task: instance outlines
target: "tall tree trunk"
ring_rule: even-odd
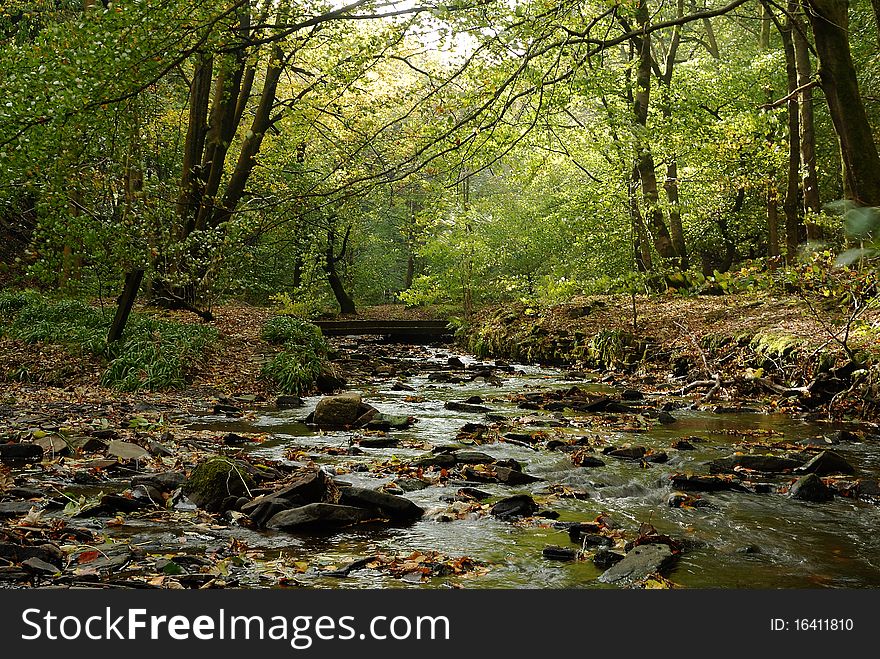
[[[679,256],[673,243],[659,204],[659,195],[654,157],[647,139],[646,130],[641,132],[641,144],[638,144],[637,165],[641,182],[643,200],[645,205],[644,216],[651,232],[655,248],[662,257],[672,259]],[[650,95],[652,63],[651,41],[649,32],[643,32],[642,35],[633,39],[638,54],[634,98],[634,115],[637,124],[646,129]],[[646,30],[648,23],[648,11],[646,0],[639,0],[636,16],[639,27]]]
[[[792,33],[794,28],[790,17],[780,27],[786,61],[787,86],[789,98],[787,102],[788,126],[788,167],[786,193],[783,203],[785,218],[786,256],[788,263],[793,262],[799,246],[801,225],[799,196],[800,176],[800,145],[799,105],[797,92],[798,82]]]
[[[638,167],[634,166],[631,178],[628,187],[628,197],[633,239],[633,251],[637,270],[641,272],[647,272],[653,269],[652,255],[650,247],[650,240],[640,211],[637,192],[639,187],[639,176]]]
[[[834,128],[839,141],[843,167],[844,192],[846,198],[864,206],[880,206],[880,159],[859,89],[848,40],[849,18],[848,14],[849,0],[805,0],[809,9],[807,13],[812,27],[819,61],[818,72],[821,86],[825,94]]]
[[[759,44],[759,49],[763,51],[769,50],[770,46],[771,20],[769,10],[763,3],[759,3],[760,21]]]
[[[669,206],[669,230],[672,243],[679,260],[679,267],[685,271],[688,267],[688,257],[684,234],[679,193],[679,182],[677,156],[671,153],[666,169],[666,174],[663,186]],[[667,53],[664,69],[660,78],[661,88],[661,107],[664,120],[670,120],[672,116],[672,106],[670,96],[670,90],[674,67],[680,41],[681,31],[680,26],[675,26]],[[684,14],[684,0],[677,0],[677,18],[681,18]],[[711,23],[708,29],[711,33]]]
[[[812,80],[812,67],[806,33],[807,27],[799,10],[799,3],[791,1],[789,10],[793,24],[792,36],[797,74],[797,88],[801,89],[799,101],[800,154],[802,173],[803,206],[807,215],[818,213],[821,209],[816,164],[816,155],[812,88],[810,84]],[[808,240],[820,240],[822,237],[820,228],[810,219],[805,222],[806,228],[806,236]]]

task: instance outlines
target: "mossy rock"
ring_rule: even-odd
[[[731,337],[717,334],[707,334],[701,338],[699,342],[701,347],[711,351],[719,349],[727,345],[731,342]]]
[[[228,498],[246,496],[254,485],[254,481],[248,473],[249,469],[247,465],[227,458],[216,457],[208,459],[196,466],[184,484],[183,491],[191,501],[201,508],[213,512],[219,512],[223,509],[224,503]]]
[[[755,334],[749,346],[758,356],[773,359],[779,359],[789,357],[802,346],[804,340],[790,334],[782,333],[768,333]]]

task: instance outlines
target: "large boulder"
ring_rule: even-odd
[[[270,519],[267,525],[270,529],[289,531],[312,530],[330,530],[350,526],[367,521],[375,517],[371,512],[361,508],[350,506],[322,503],[314,503],[303,506],[279,512]]]
[[[212,512],[223,512],[224,504],[228,499],[245,496],[254,485],[249,466],[227,458],[211,458],[196,466],[183,485],[183,491],[190,500],[199,507]]]
[[[419,520],[425,511],[407,498],[361,487],[344,487],[339,489],[340,494],[339,503],[345,505],[363,508],[373,512],[379,516],[385,517],[395,522],[410,522]]]
[[[354,393],[349,393],[323,397],[317,405],[312,417],[312,423],[322,429],[342,429],[354,426],[359,420],[372,411],[375,415],[375,408],[364,403],[360,394]]]
[[[241,512],[247,514],[254,524],[260,527],[265,526],[272,517],[282,511],[312,503],[329,502],[335,502],[338,497],[337,488],[323,471],[318,470],[299,477],[289,484],[268,494],[260,496],[245,504],[240,508]]]

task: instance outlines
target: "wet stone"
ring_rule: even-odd
[[[0,543],[0,559],[16,563],[26,560],[33,557],[38,558],[43,561],[57,565],[63,564],[65,557],[64,552],[58,547],[49,543],[34,546],[20,545],[13,543]]]
[[[278,409],[285,409],[298,408],[304,406],[304,401],[298,396],[285,395],[276,397],[275,404]]]
[[[30,487],[13,487],[6,491],[5,494],[12,497],[22,499],[44,498],[46,495],[43,491]]]
[[[624,555],[617,552],[612,551],[606,547],[600,547],[593,556],[592,561],[596,567],[607,570],[624,559]]]
[[[401,415],[395,415],[380,413],[376,413],[367,423],[365,427],[369,430],[378,430],[382,431],[395,430],[403,430],[411,427],[415,422],[415,418],[411,416]]]
[[[410,492],[425,489],[431,486],[432,484],[417,478],[401,478],[396,480],[395,481],[396,486],[404,492]]]
[[[458,450],[452,454],[457,464],[485,464],[494,462],[495,459],[491,456],[483,452],[468,450]]]
[[[107,454],[118,458],[121,460],[137,460],[145,458],[149,455],[148,451],[137,444],[116,440],[110,442],[107,450]]]
[[[850,475],[855,473],[854,467],[850,464],[839,454],[833,451],[823,451],[814,457],[808,462],[802,466],[795,469],[796,473],[803,473],[807,474],[812,473],[821,476],[835,474],[841,474]]]
[[[444,404],[446,410],[468,413],[486,413],[491,411],[491,408],[481,405],[462,402],[449,401]]]
[[[323,429],[335,429],[353,426],[365,413],[375,408],[364,404],[360,395],[355,393],[349,393],[331,396],[326,396],[319,401],[312,417],[312,423]]]
[[[615,448],[611,447],[610,450],[603,450],[603,454],[622,459],[633,460],[639,460],[643,458],[647,452],[647,448],[640,446],[635,447]]]
[[[809,474],[798,479],[792,486],[789,492],[789,497],[800,500],[814,502],[826,502],[833,499],[833,493],[822,481],[816,474]]]
[[[523,472],[518,470],[500,466],[494,466],[495,475],[498,481],[507,485],[515,486],[528,484],[541,481],[541,478]]]
[[[392,437],[362,437],[357,440],[360,447],[365,448],[390,448],[399,446],[400,444],[399,439]]]
[[[490,514],[500,519],[509,520],[521,517],[528,517],[533,515],[539,509],[534,500],[529,495],[515,495],[498,501],[492,508]]]
[[[131,481],[132,486],[136,486],[142,484],[151,486],[162,492],[171,492],[181,486],[185,483],[186,477],[182,472],[169,471],[152,474],[144,474],[133,477]]]
[[[32,573],[48,575],[59,573],[59,568],[52,564],[35,557],[31,557],[21,563],[22,566]]]
[[[49,455],[69,455],[71,451],[70,447],[66,441],[59,435],[50,434],[35,440],[33,443],[43,449],[44,454]]]
[[[625,585],[638,581],[656,573],[660,573],[671,565],[674,560],[674,556],[671,549],[666,544],[648,544],[636,546],[632,549],[617,563],[605,571],[599,578],[599,582],[621,585]]]
[[[42,460],[44,452],[41,447],[30,443],[18,443],[16,444],[0,444],[0,460],[5,461],[15,462],[19,461],[28,463],[33,462],[38,462]]]
[[[705,492],[724,491],[730,490],[735,491],[747,491],[740,483],[732,479],[714,475],[698,475],[674,474],[669,477],[672,485],[676,489],[684,491],[701,491]]]
[[[147,445],[147,450],[151,455],[159,457],[173,457],[175,453],[160,442],[153,440],[148,440]]]
[[[457,490],[456,494],[461,497],[464,497],[481,501],[491,496],[490,493],[471,487],[462,487]]]
[[[222,441],[223,445],[231,446],[244,444],[251,443],[253,440],[247,437],[234,433],[230,432],[223,436]]]
[[[542,551],[542,555],[546,560],[572,561],[577,558],[577,550],[551,545],[545,547]]]
[[[404,497],[359,487],[340,488],[340,495],[339,504],[358,507],[374,512],[395,522],[410,522],[420,519],[424,513],[423,509],[408,499]]]
[[[0,519],[9,519],[24,516],[33,508],[40,508],[32,502],[28,501],[7,501],[5,502],[0,502]]]
[[[743,454],[720,459],[708,463],[710,473],[714,474],[731,472],[738,468],[767,473],[788,473],[801,466],[802,461],[790,458],[770,455],[761,455]]]
[[[71,448],[76,452],[82,452],[86,453],[93,452],[104,452],[108,449],[108,444],[99,438],[87,436],[76,436],[68,438],[68,442]]]
[[[289,531],[308,530],[326,530],[350,526],[370,520],[374,517],[369,511],[356,507],[323,503],[314,503],[277,513],[269,521],[267,525],[270,529]]]

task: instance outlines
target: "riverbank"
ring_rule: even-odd
[[[476,355],[608,371],[615,379],[703,394],[703,400],[728,401],[756,397],[766,398],[776,408],[832,418],[877,419],[880,399],[880,371],[878,367],[880,314],[868,312],[846,327],[847,319],[832,311],[812,308],[797,298],[780,299],[750,295],[684,297],[653,297],[599,296],[578,298],[568,303],[540,309],[517,302],[477,313],[459,333],[460,343]]]

